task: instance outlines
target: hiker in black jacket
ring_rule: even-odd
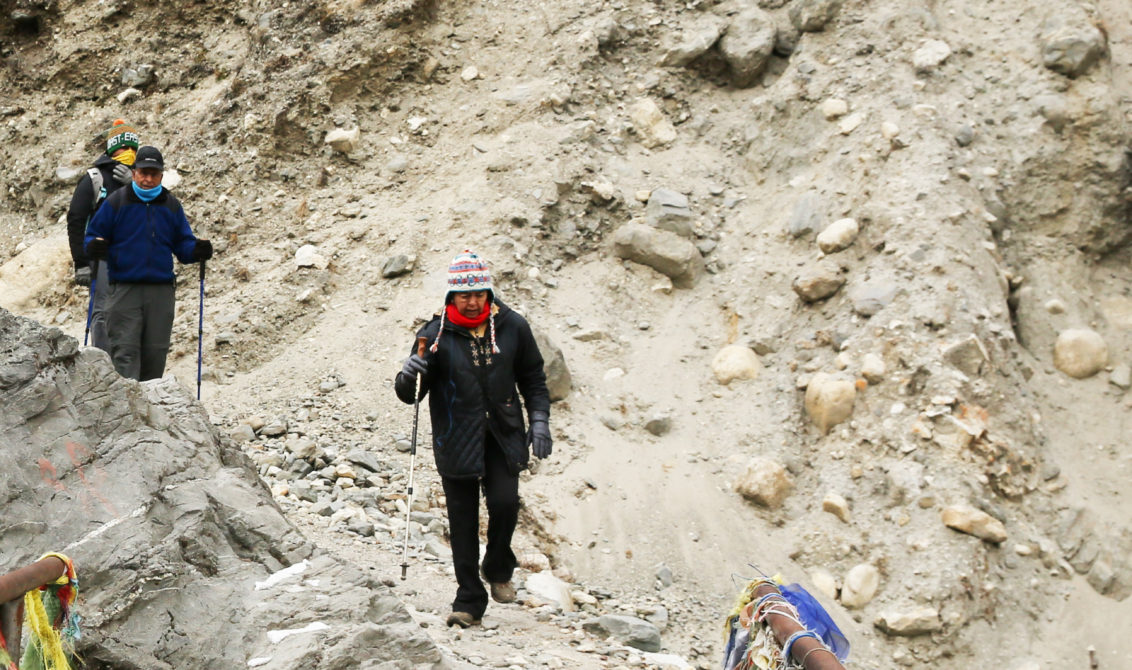
[[[528,446],[540,460],[551,455],[552,439],[549,430],[549,397],[541,354],[526,320],[494,297],[490,272],[483,260],[469,251],[456,256],[449,266],[445,308],[417,333],[430,344],[423,358],[414,351],[395,380],[395,392],[404,403],[414,403],[415,377],[421,374],[421,397],[428,393],[434,455],[447,500],[451,545],[458,589],[447,624],[467,627],[480,622],[489,600],[478,570],[490,584],[491,597],[501,604],[514,601],[516,594],[510,580],[518,562],[510,546],[519,513],[518,477],[529,461]],[[482,484],[488,516],[487,544],[482,566],[477,566],[479,551],[479,490]],[[529,432],[524,429],[523,408],[531,425]]]
[[[84,249],[84,239],[87,225],[103,201],[117,189],[132,182],[133,178],[132,169],[139,146],[139,137],[135,130],[119,118],[104,134],[106,141],[106,152],[99,156],[79,181],[73,193],[67,215],[68,239],[75,270],[74,283],[83,286],[91,286],[92,271],[95,279],[95,293],[92,297],[91,320],[91,342],[94,346],[109,352],[105,315],[106,263],[102,262],[94,268]]]

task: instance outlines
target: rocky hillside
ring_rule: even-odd
[[[855,644],[854,658],[865,667],[1044,667],[1083,663],[1089,645],[1107,668],[1127,663],[1132,647],[1109,623],[1132,615],[1127,447],[1132,326],[1132,112],[1132,10],[1123,2],[1010,3],[793,0],[436,3],[421,1],[135,3],[0,1],[0,106],[4,185],[0,205],[0,304],[81,336],[87,293],[69,284],[60,218],[101,129],[123,116],[164,151],[195,230],[218,245],[207,279],[205,407],[221,430],[240,438],[291,517],[329,549],[397,575],[395,517],[403,489],[410,410],[394,400],[389,382],[409,349],[414,328],[440,305],[442,268],[455,252],[471,246],[493,261],[503,299],[526,314],[566,362],[573,386],[552,412],[556,455],[524,483],[526,571],[570,582],[582,611],[667,619],[661,648],[702,667],[718,666],[719,624],[741,582],[758,568],[800,581],[820,596]],[[195,382],[197,272],[184,269],[172,370],[186,386]],[[414,554],[443,553],[443,503],[427,450],[420,459],[427,493]],[[444,613],[450,593],[421,583],[404,594],[414,609]],[[561,630],[572,650],[587,644],[581,617],[544,604]],[[466,639],[442,641],[473,662],[494,653]],[[537,620],[513,639],[521,650],[538,646]],[[628,661],[592,644],[591,667]],[[366,472],[348,456],[362,451],[381,461]],[[507,626],[483,632],[488,642],[508,639]]]

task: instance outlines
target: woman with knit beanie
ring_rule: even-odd
[[[516,594],[510,580],[518,562],[510,546],[520,507],[518,491],[519,472],[528,466],[530,448],[539,459],[550,457],[553,446],[549,428],[549,399],[542,357],[527,321],[496,298],[488,265],[477,255],[465,250],[449,263],[444,307],[416,334],[429,344],[423,357],[414,350],[395,379],[395,392],[404,403],[413,404],[417,374],[421,376],[421,398],[428,394],[434,456],[446,496],[453,561],[458,587],[447,625],[465,627],[480,623],[489,601],[481,576],[489,583],[491,598],[500,603],[514,602]],[[487,545],[482,564],[477,566],[479,554],[479,495],[482,488],[488,515]],[[523,408],[531,428],[524,428]]]

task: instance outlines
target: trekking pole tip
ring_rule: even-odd
[[[407,576],[407,572],[408,564],[403,563],[402,565],[401,563],[401,579],[402,581],[406,580]]]

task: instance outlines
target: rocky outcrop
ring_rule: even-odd
[[[0,447],[12,466],[0,469],[0,492],[6,521],[0,530],[4,571],[28,564],[47,551],[63,551],[75,560],[82,586],[83,636],[76,649],[90,668],[258,667],[271,669],[306,668],[447,667],[440,651],[414,622],[400,601],[366,572],[317,552],[282,514],[246,456],[218,438],[201,406],[171,377],[142,384],[117,376],[103,351],[78,348],[73,338],[0,310]]]

